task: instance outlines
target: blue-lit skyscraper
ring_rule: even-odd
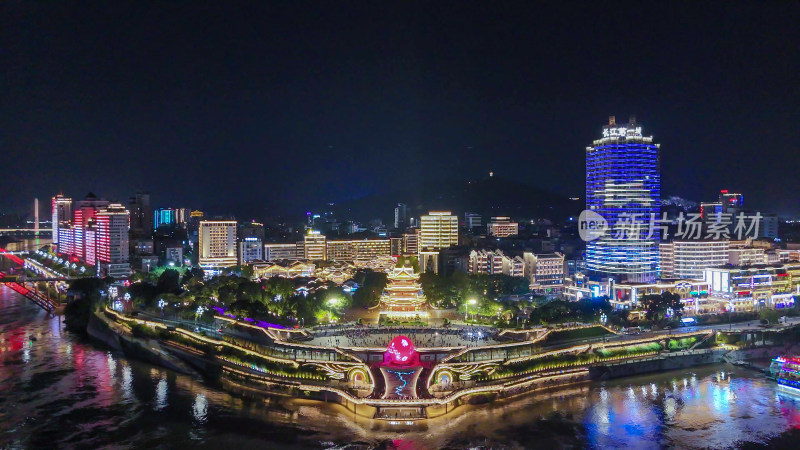
[[[651,282],[658,276],[660,231],[650,228],[651,219],[660,220],[660,175],[659,144],[654,144],[652,137],[643,137],[641,125],[637,125],[633,117],[627,125],[617,125],[611,116],[608,125],[604,126],[602,138],[594,141],[586,150],[586,209],[603,216],[608,225],[600,236],[586,243],[586,267],[591,277],[612,277],[618,281]]]

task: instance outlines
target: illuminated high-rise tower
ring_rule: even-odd
[[[51,208],[52,210],[52,222],[53,244],[58,244],[58,230],[61,226],[69,223],[72,218],[72,199],[64,196],[60,194],[52,198]]]
[[[616,125],[613,115],[603,129],[603,136],[586,149],[586,208],[602,217],[608,223],[605,231],[597,238],[586,243],[586,267],[592,277],[612,277],[618,281],[649,282],[656,278],[658,269],[660,233],[656,230],[650,233],[651,218],[660,219],[660,171],[659,144],[655,144],[652,137],[643,136],[641,127],[632,117],[627,125]]]

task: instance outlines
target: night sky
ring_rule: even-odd
[[[0,141],[5,169],[0,180],[0,211],[30,211],[34,196],[48,200],[57,190],[78,198],[90,191],[107,198],[125,200],[137,190],[150,190],[156,206],[200,208],[212,213],[262,214],[268,212],[299,213],[317,204],[382,193],[429,178],[478,178],[489,172],[567,195],[584,197],[584,148],[598,137],[610,114],[625,122],[632,113],[662,147],[662,192],[697,200],[714,200],[720,188],[744,192],[746,205],[782,214],[800,214],[800,2],[538,2],[207,2],[113,1],[4,1],[0,6]]]

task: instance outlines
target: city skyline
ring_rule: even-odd
[[[6,153],[13,161],[24,157],[33,171],[7,171],[0,186],[19,194],[0,203],[3,211],[25,212],[32,198],[47,198],[60,191],[77,196],[92,190],[121,201],[140,189],[152,192],[159,206],[183,206],[253,217],[270,210],[287,214],[322,204],[393,191],[398,185],[433,178],[474,179],[490,172],[565,196],[580,196],[583,185],[582,150],[607,115],[635,116],[663,146],[662,193],[702,201],[725,189],[745,193],[750,206],[788,216],[800,215],[797,204],[779,193],[800,188],[790,169],[798,164],[798,84],[789,62],[797,60],[797,8],[787,4],[766,9],[754,4],[710,5],[697,15],[673,5],[619,4],[618,9],[599,5],[507,5],[484,12],[480,6],[455,10],[440,4],[423,7],[383,5],[364,10],[331,10],[311,16],[301,6],[233,5],[185,10],[178,4],[156,9],[129,3],[97,4],[92,8],[70,8],[69,2],[40,9],[11,4],[4,16],[3,36],[10,50],[4,80],[9,87],[0,121]],[[598,20],[625,32],[606,34],[595,26]],[[403,164],[402,178],[397,178],[396,164]]]

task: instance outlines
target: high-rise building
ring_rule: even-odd
[[[406,204],[400,203],[395,207],[394,214],[394,228],[395,228],[401,231],[405,230],[409,226],[408,217],[408,209]]]
[[[177,223],[177,217],[176,210],[172,208],[157,208],[154,213],[154,229],[157,229],[162,226],[166,226],[173,225]]]
[[[517,236],[519,233],[519,224],[516,222],[512,222],[509,217],[492,217],[490,221],[487,225],[487,234],[496,237],[502,237]]]
[[[97,225],[96,230],[96,257],[99,264],[99,271],[101,276],[110,276],[116,278],[124,278],[130,275],[129,244],[129,233],[130,213],[121,203],[110,203],[107,208],[98,212],[96,218]],[[88,229],[87,234],[87,239],[92,231]]]
[[[453,215],[448,211],[433,211],[426,215],[421,216],[418,248],[419,254],[420,271],[423,273],[431,271],[437,274],[439,269],[438,265],[439,251],[458,244],[458,220],[457,216]]]
[[[659,144],[652,143],[654,138],[642,135],[642,128],[633,117],[627,125],[616,125],[613,115],[603,129],[603,136],[586,149],[586,209],[600,215],[608,225],[599,237],[586,243],[586,264],[589,275],[595,278],[611,277],[632,282],[648,282],[654,280],[658,273],[660,232],[651,232],[648,226],[636,226],[635,224],[649,224],[651,219],[660,219],[660,171]]]
[[[467,212],[465,215],[465,227],[471,231],[476,228],[480,228],[482,225],[482,219],[481,215],[474,213]]]
[[[305,235],[302,243],[303,249],[303,258],[312,261],[323,261],[327,260],[327,238],[318,231],[309,230],[308,234]]]
[[[210,275],[217,275],[223,269],[237,264],[237,244],[236,240],[237,222],[233,220],[201,220],[199,224],[198,236],[199,260],[199,266]]]
[[[72,217],[72,199],[59,194],[52,198],[51,208],[52,206],[52,240],[53,244],[58,244],[59,240],[58,238],[60,225],[68,225]]]
[[[723,211],[722,203],[717,202],[700,202],[700,213],[701,217],[704,221],[717,220],[714,218],[718,218]]]
[[[720,190],[719,201],[721,205],[723,212],[728,213],[734,213],[739,210],[743,208],[743,195],[739,193],[732,193],[727,190]]]
[[[252,261],[263,259],[263,245],[261,239],[255,236],[250,236],[242,239],[239,243],[238,257],[240,266],[246,264]]]
[[[680,240],[660,244],[660,250],[661,278],[679,278],[701,280],[706,268],[723,266],[728,263],[729,255],[729,240]]]
[[[151,235],[154,228],[154,215],[153,208],[150,201],[150,194],[146,192],[137,192],[134,197],[131,197],[129,202],[130,212],[131,232],[137,236],[142,236]]]

